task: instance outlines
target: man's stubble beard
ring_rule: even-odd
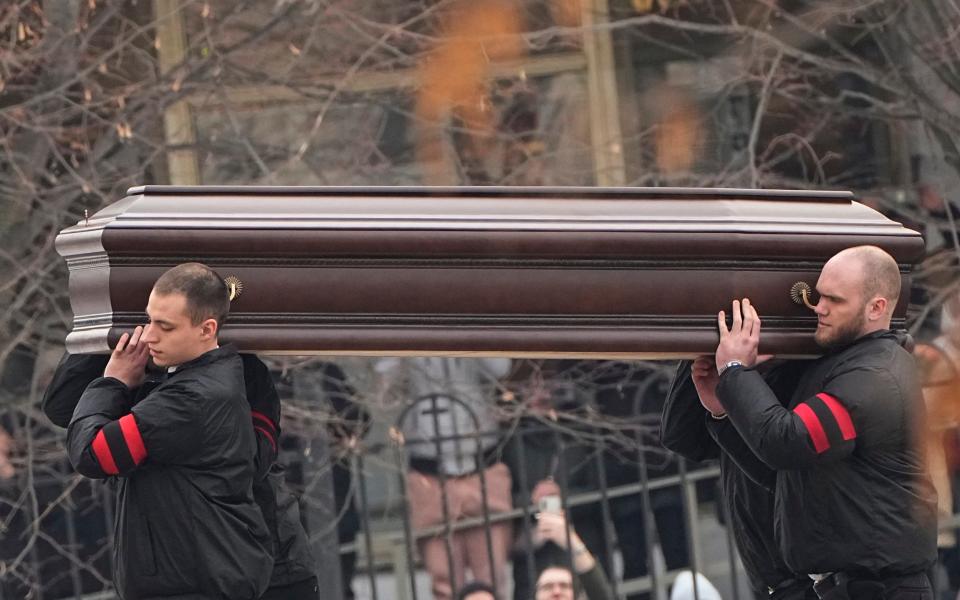
[[[831,327],[826,331],[831,331],[834,333],[829,337],[825,338],[819,335],[819,332],[815,334],[815,342],[824,349],[832,349],[849,345],[861,336],[866,322],[866,318],[862,306],[857,318],[840,327],[836,326]]]

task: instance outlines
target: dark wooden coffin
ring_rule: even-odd
[[[850,192],[653,188],[471,188],[175,187],[149,186],[130,189],[127,197],[59,234],[56,246],[69,265],[74,325],[66,340],[69,351],[106,352],[122,331],[144,321],[144,308],[153,282],[164,270],[184,261],[200,261],[243,283],[222,337],[246,350],[265,353],[485,355],[668,358],[712,352],[717,344],[716,314],[734,298],[751,297],[763,317],[762,351],[784,355],[816,355],[812,337],[817,319],[810,309],[791,300],[791,286],[800,281],[814,287],[824,260],[845,247],[870,243],[888,250],[900,264],[905,280],[895,319],[903,325],[912,265],[923,254],[922,236],[856,202]]]

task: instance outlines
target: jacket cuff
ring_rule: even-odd
[[[706,412],[704,420],[706,428],[713,440],[719,442],[720,435],[726,428],[732,426],[725,413],[724,417],[719,419]]]
[[[754,368],[741,364],[728,367],[725,367],[719,374],[719,381],[721,382],[725,379],[732,373],[738,371],[742,371]]]

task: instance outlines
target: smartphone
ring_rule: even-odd
[[[539,499],[538,508],[540,512],[548,512],[559,513],[562,511],[560,495],[548,495]]]

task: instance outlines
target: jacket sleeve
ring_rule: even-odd
[[[72,416],[80,398],[87,386],[96,379],[102,377],[110,356],[106,355],[72,354],[65,353],[59,363],[49,384],[45,390],[41,405],[43,411],[53,424],[65,428],[69,425]]]
[[[678,366],[662,412],[660,438],[664,447],[690,460],[700,461],[719,457],[719,448],[707,429],[705,421],[706,410],[702,407],[691,377],[691,361],[683,361]]]
[[[84,476],[95,478],[114,476],[126,476],[149,461],[171,464],[188,463],[193,459],[203,439],[202,400],[186,385],[167,385],[153,392],[130,409],[131,392],[124,384],[114,378],[100,378],[91,383],[81,397],[68,428],[67,441],[68,456],[75,469]]]
[[[772,493],[775,488],[776,478],[776,472],[759,459],[728,419],[717,420],[707,414],[705,418],[707,430],[720,448],[744,474],[755,483]]]
[[[839,372],[826,379],[822,390],[789,409],[782,406],[772,391],[754,369],[734,368],[723,373],[717,392],[733,424],[756,455],[773,469],[801,469],[842,459],[850,455],[855,447],[858,429],[869,424],[873,405],[881,408],[885,403],[882,399],[898,389],[891,376],[881,371],[854,368]]]
[[[584,573],[577,574],[578,581],[582,587],[587,600],[613,600],[614,597],[612,588],[598,560],[592,569]]]
[[[256,435],[257,449],[255,460],[256,480],[264,479],[277,458],[279,449],[281,405],[279,396],[268,368],[256,355],[242,354],[246,395],[251,411],[251,421]]]

